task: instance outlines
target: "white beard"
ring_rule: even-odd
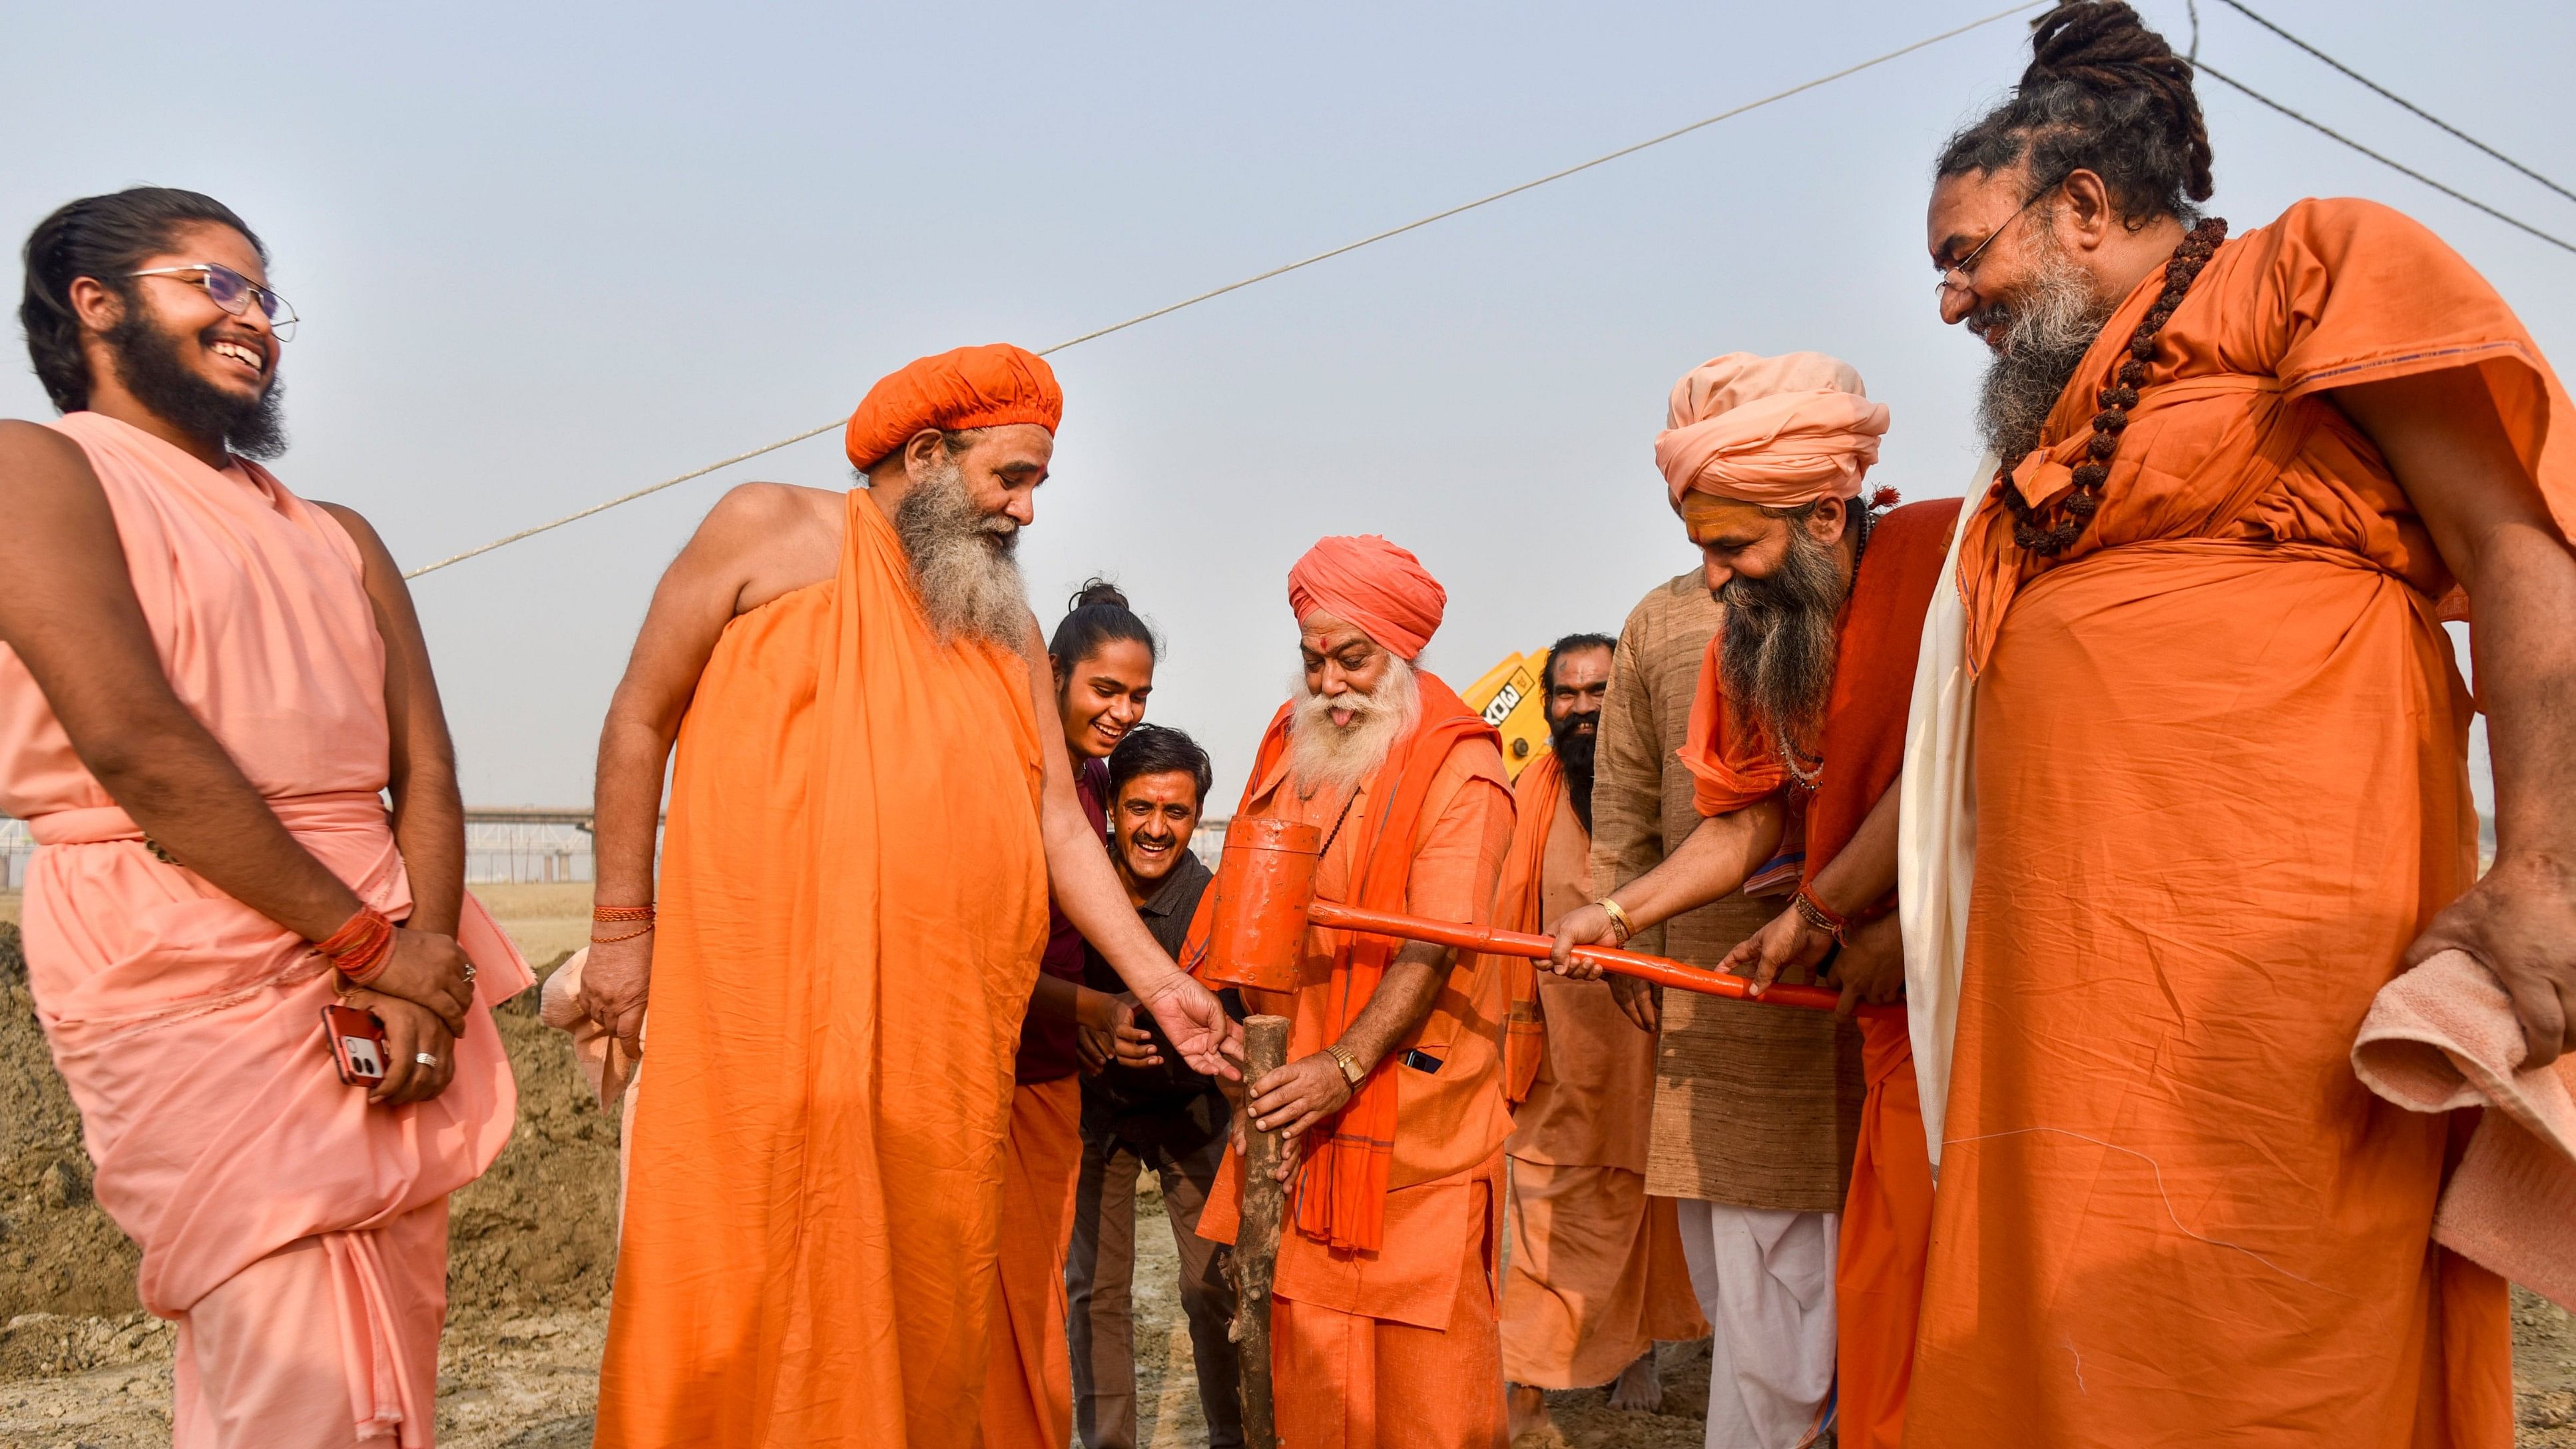
[[[938,468],[898,504],[892,523],[913,570],[915,586],[932,629],[943,641],[977,638],[1018,650],[1024,642],[1029,616],[1024,581],[1015,558],[1016,526],[1008,517],[983,515],[974,507],[957,462],[943,458]]]
[[[1374,691],[1329,697],[1308,689],[1302,672],[1295,678],[1296,703],[1288,729],[1289,778],[1301,796],[1309,796],[1327,785],[1345,793],[1356,788],[1383,764],[1393,744],[1413,730],[1422,711],[1413,669],[1404,659],[1390,654],[1386,671]],[[1349,725],[1336,724],[1330,714],[1335,708],[1358,711]]]

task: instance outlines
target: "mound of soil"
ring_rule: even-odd
[[[615,1260],[618,1169],[618,1119],[599,1110],[562,1034],[544,1027],[535,1016],[539,990],[534,987],[496,1013],[518,1085],[518,1117],[509,1143],[490,1171],[452,1199],[449,1287],[451,1310],[558,1312],[606,1305]],[[541,969],[541,977],[562,963],[560,958]]]
[[[29,993],[18,925],[0,920],[0,1060],[0,1099],[9,1105],[0,1119],[0,1325],[30,1313],[116,1316],[140,1312],[133,1284],[139,1253],[92,1200],[90,1162],[82,1144],[78,1115],[49,1054]],[[0,1342],[0,1373],[10,1372],[8,1345]]]
[[[537,1022],[533,989],[495,1015],[518,1082],[519,1112],[509,1145],[489,1173],[453,1199],[449,1291],[453,1311],[559,1311],[605,1303],[615,1254],[617,1120],[598,1111],[561,1035]],[[138,1252],[95,1203],[76,1110],[51,1060],[32,1008],[16,924],[0,921],[0,1098],[11,1106],[0,1120],[0,1325],[33,1314],[120,1324],[114,1333],[45,1334],[0,1333],[0,1378],[25,1374],[29,1356],[56,1372],[109,1362],[128,1318],[141,1312],[134,1285]],[[21,1350],[22,1335],[47,1340]]]

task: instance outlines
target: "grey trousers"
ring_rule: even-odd
[[[1197,1237],[1193,1230],[1222,1159],[1225,1135],[1183,1155],[1119,1140],[1107,1129],[1106,1114],[1086,1110],[1083,1120],[1084,1145],[1066,1273],[1076,1435],[1084,1449],[1135,1449],[1138,1434],[1131,1304],[1136,1224],[1135,1187],[1142,1167],[1156,1171],[1180,1261],[1180,1298],[1189,1327],[1201,1405],[1209,1428],[1210,1449],[1237,1449],[1243,1445],[1236,1352],[1228,1337],[1235,1301],[1227,1273],[1227,1249]]]

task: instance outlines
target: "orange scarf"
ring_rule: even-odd
[[[1809,881],[1846,846],[1902,769],[1907,715],[1923,626],[1959,513],[1960,499],[1944,498],[1898,507],[1877,520],[1870,535],[1838,633],[1836,672],[1829,695],[1822,743],[1826,771],[1805,811],[1805,880]],[[1872,916],[1893,905],[1892,895],[1867,910]]]
[[[1479,736],[1499,741],[1497,734],[1435,674],[1416,671],[1421,718],[1415,729],[1394,743],[1374,779],[1380,784],[1365,815],[1355,813],[1340,827],[1353,833],[1357,852],[1349,904],[1385,911],[1403,911],[1415,837],[1432,780],[1456,745]],[[1375,1251],[1380,1247],[1398,1113],[1398,1085],[1391,1061],[1383,1061],[1365,1077],[1344,1107],[1305,1133],[1306,1159],[1297,1194],[1298,1229],[1340,1251]],[[1401,943],[1389,937],[1352,935],[1337,950],[1331,980],[1319,989],[1299,989],[1290,1046],[1291,1061],[1317,1053],[1344,1033],[1372,998]],[[1265,732],[1238,816],[1249,816],[1287,747],[1292,707],[1283,706]]]
[[[1518,822],[1498,882],[1494,921],[1506,929],[1534,932],[1543,929],[1543,872],[1547,844],[1562,794],[1563,762],[1551,747],[1525,767],[1513,791]],[[1515,1108],[1526,1099],[1544,1053],[1544,1021],[1537,998],[1538,968],[1534,962],[1516,957],[1497,957],[1492,964],[1506,972],[1509,998],[1503,1052],[1505,1098]]]

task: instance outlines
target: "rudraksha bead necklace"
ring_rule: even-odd
[[[2228,232],[2225,220],[2205,217],[2193,227],[2165,266],[2165,288],[2133,333],[2114,385],[2099,390],[2087,459],[2072,470],[2073,487],[2059,503],[2035,506],[2025,501],[2006,466],[1997,483],[2002,498],[2015,520],[2015,541],[2029,552],[2053,558],[2074,542],[2099,508],[2100,492],[2128,421],[2128,410],[2136,404],[2160,333]]]

